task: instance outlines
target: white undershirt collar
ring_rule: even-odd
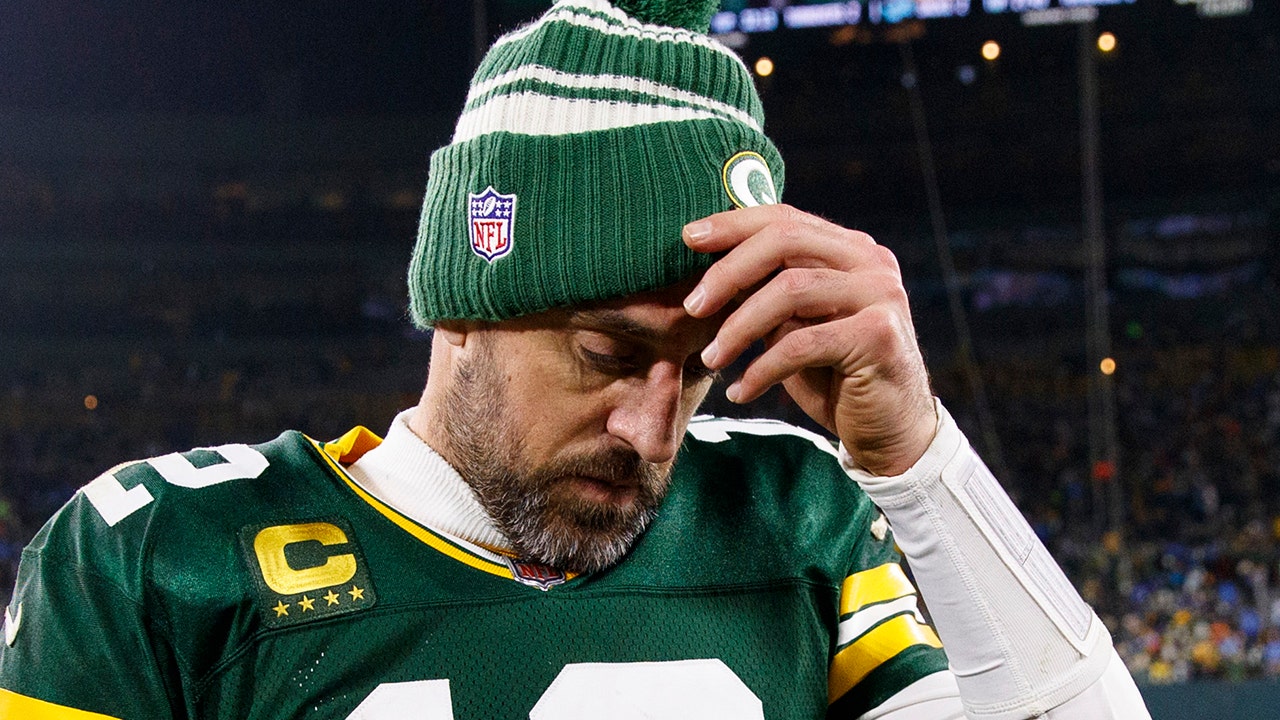
[[[471,488],[448,462],[410,429],[408,420],[414,409],[403,410],[396,416],[383,442],[347,467],[347,471],[362,488],[403,515],[436,532],[499,552],[510,551],[511,544],[482,507]]]

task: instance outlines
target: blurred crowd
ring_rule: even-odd
[[[1097,534],[1074,528],[1050,507],[1035,515],[1037,526],[1076,584],[1109,625],[1121,654],[1137,678],[1154,683],[1180,682],[1196,678],[1242,679],[1280,676],[1280,511],[1280,379],[1271,360],[1272,371],[1249,380],[1224,381],[1220,376],[1208,376],[1191,387],[1168,393],[1128,393],[1121,402],[1121,416],[1127,426],[1123,446],[1128,461],[1124,526]],[[1072,475],[1059,489],[1065,496],[1082,492]]]

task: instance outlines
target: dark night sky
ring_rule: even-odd
[[[43,2],[7,3],[0,10],[0,108],[63,112],[118,113],[238,114],[277,109],[324,115],[432,112],[439,97],[457,97],[469,74],[471,50],[470,10],[467,3],[413,0],[379,0],[357,3],[326,0],[304,3],[227,0],[195,2],[188,0],[47,0]]]
[[[306,115],[455,113],[472,67],[472,3],[466,0],[400,0],[281,2],[238,0],[48,0],[0,3],[0,108],[78,113],[250,114],[263,111],[297,112]],[[1273,0],[1259,0],[1248,19],[1198,20],[1189,6],[1176,6],[1174,0],[1140,0],[1136,6],[1104,9],[1104,17],[1120,18],[1136,28],[1161,26],[1170,56],[1178,53],[1179,37],[1195,24],[1222,28],[1275,24]],[[1001,23],[980,16],[980,0],[973,0],[974,16],[964,20],[938,20],[929,22],[929,42],[971,45],[984,26],[1018,29],[1012,16]],[[551,0],[488,0],[490,38],[538,12]],[[791,53],[807,53],[805,46],[822,46],[821,34],[782,36]],[[1274,39],[1277,29],[1261,31]]]
[[[468,0],[315,0],[305,3],[238,0],[47,0],[0,3],[0,111],[49,116],[261,116],[357,119],[363,116],[436,116],[442,129],[458,115],[473,65],[473,4]],[[1116,30],[1121,50],[1099,63],[1107,197],[1177,197],[1223,191],[1255,193],[1280,178],[1280,28],[1275,0],[1257,0],[1249,16],[1201,19],[1192,7],[1172,0],[1138,0],[1132,5],[1101,9],[1098,30]],[[1075,203],[1078,192],[1075,28],[1023,28],[1016,15],[982,16],[980,0],[972,0],[973,17],[919,23],[916,48],[944,193],[955,204]],[[871,207],[892,207],[917,194],[915,147],[901,79],[899,48],[887,41],[895,30],[862,22],[856,38],[838,42],[839,30],[808,30],[754,36],[740,52],[749,64],[764,53],[779,60],[776,75],[759,81],[771,133],[794,162],[788,188],[817,197],[857,197]],[[488,37],[492,38],[549,7],[550,0],[488,0]],[[995,37],[1007,47],[999,62],[985,63],[977,54],[983,40]],[[956,73],[967,65],[976,82],[960,83]]]

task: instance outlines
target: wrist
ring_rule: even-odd
[[[870,475],[888,477],[900,475],[908,471],[922,458],[937,436],[941,419],[936,403],[931,397],[926,411],[918,414],[916,419],[905,427],[898,435],[888,442],[882,442],[870,445],[853,440],[842,438],[842,445],[851,461],[860,469]]]

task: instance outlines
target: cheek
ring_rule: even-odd
[[[566,451],[595,445],[607,425],[608,407],[604,392],[583,388],[573,373],[551,363],[535,365],[512,377],[508,385],[507,399],[510,406],[497,409],[516,425],[521,435],[526,455],[536,464],[540,464]]]

